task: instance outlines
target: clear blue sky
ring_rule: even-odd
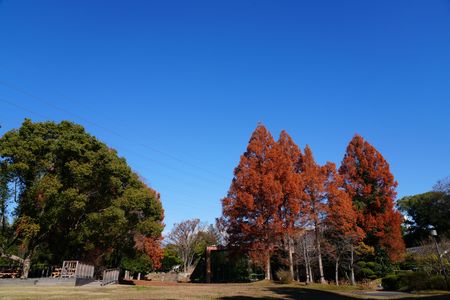
[[[156,189],[161,192],[166,215],[167,231],[175,222],[194,217],[210,222],[221,213],[220,200],[226,193],[235,168],[257,123],[262,121],[276,137],[282,129],[287,130],[302,148],[309,143],[319,162],[332,161],[340,164],[347,144],[355,133],[361,134],[386,157],[399,184],[398,196],[428,191],[437,180],[450,174],[450,0],[422,1],[147,1],[46,1],[2,0],[0,4],[0,73],[1,133],[19,126],[26,116],[35,121],[68,119],[84,125],[88,131],[115,149]]]

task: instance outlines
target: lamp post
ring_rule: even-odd
[[[432,229],[431,232],[431,236],[433,237],[436,249],[438,256],[439,261],[442,273],[443,273],[445,280],[446,289],[448,290],[449,288],[449,284],[446,270],[445,265],[443,262],[442,256],[440,252],[439,245],[438,245],[436,237],[437,237],[437,231],[434,229]]]

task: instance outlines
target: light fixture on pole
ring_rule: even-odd
[[[449,284],[446,270],[445,265],[442,258],[443,255],[441,255],[438,243],[437,242],[437,231],[434,229],[433,228],[430,232],[430,233],[433,238],[438,256],[439,261],[441,269],[442,274],[443,273],[445,280],[446,289],[448,290],[449,288]]]

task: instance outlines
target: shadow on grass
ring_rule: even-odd
[[[327,300],[331,299],[342,300],[354,300],[355,298],[340,295],[330,292],[299,288],[291,287],[270,287],[268,288],[263,288],[269,290],[278,296],[271,297],[259,297],[235,296],[223,297],[219,299],[226,300],[243,300],[266,299],[281,299],[279,298],[288,299],[313,300]]]
[[[311,300],[350,300],[361,299],[356,296],[354,297],[346,296],[337,294],[332,292],[300,288],[290,287],[269,287],[265,289],[272,291],[276,296],[272,297],[262,297],[254,296],[256,297],[244,296],[231,296],[219,298],[219,299],[224,300],[244,300],[267,299],[288,299]],[[425,297],[422,299],[437,300],[450,300],[450,295],[443,295],[441,296],[433,296]],[[416,300],[421,299],[416,297],[409,297],[400,299],[404,300]],[[369,299],[390,299],[385,297],[376,298],[372,297]]]

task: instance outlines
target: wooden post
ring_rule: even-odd
[[[211,265],[211,251],[213,251],[217,250],[217,246],[208,246],[206,249],[206,283],[211,283],[212,274]]]

